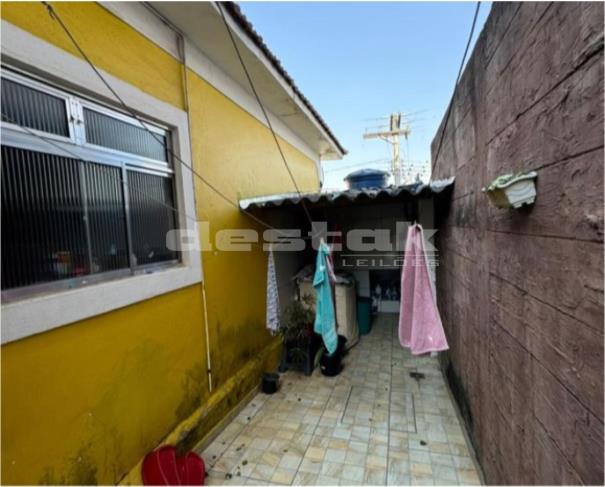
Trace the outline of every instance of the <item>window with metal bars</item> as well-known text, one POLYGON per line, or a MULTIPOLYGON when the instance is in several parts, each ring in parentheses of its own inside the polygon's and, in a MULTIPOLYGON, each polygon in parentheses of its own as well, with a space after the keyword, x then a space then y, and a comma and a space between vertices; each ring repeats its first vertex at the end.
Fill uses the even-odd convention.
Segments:
POLYGON ((178 226, 173 170, 169 155, 169 131, 145 121, 145 128, 135 119, 87 100, 5 69, 2 74, 2 115, 1 152, 2 228, 1 283, 3 299, 72 287, 141 272, 149 272, 150 268, 178 263, 178 254, 166 246, 166 234, 178 226))

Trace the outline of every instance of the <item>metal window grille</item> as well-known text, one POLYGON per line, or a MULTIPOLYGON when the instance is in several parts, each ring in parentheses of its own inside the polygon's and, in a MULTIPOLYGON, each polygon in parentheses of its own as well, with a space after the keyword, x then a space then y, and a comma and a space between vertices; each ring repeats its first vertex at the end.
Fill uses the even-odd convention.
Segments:
POLYGON ((68 137, 69 133, 66 100, 2 77, 1 88, 1 101, 3 120, 8 121, 30 128, 57 135, 68 137))
POLYGON ((84 107, 84 123, 87 142, 101 146, 138 155, 160 161, 168 161, 165 136, 158 134, 153 135, 143 128, 84 107))
POLYGON ((128 170, 129 205, 132 234, 132 247, 138 265, 147 264, 178 259, 176 252, 166 248, 166 233, 175 227, 176 215, 169 207, 174 207, 172 184, 172 179, 161 176, 128 170))
POLYGON ((146 270, 149 266, 168 265, 178 261, 178 254, 166 247, 166 234, 177 227, 173 175, 168 156, 169 132, 154 126, 157 138, 135 125, 136 121, 104 107, 94 107, 90 102, 50 87, 51 94, 45 93, 39 82, 29 82, 28 78, 5 71, 2 81, 2 243, 2 272, 1 285, 4 299, 55 289, 67 288, 146 270), (67 138, 60 143, 68 150, 64 152, 23 131, 19 125, 67 138), (111 149, 109 157, 104 147, 111 149))
POLYGON ((86 208, 90 247, 91 273, 112 271, 129 267, 129 259, 126 215, 120 168, 91 163, 82 163, 82 170, 87 204, 86 208))
POLYGON ((72 278, 87 273, 87 248, 83 198, 79 177, 79 163, 71 159, 2 146, 2 279, 2 289, 24 286, 60 279, 72 278))

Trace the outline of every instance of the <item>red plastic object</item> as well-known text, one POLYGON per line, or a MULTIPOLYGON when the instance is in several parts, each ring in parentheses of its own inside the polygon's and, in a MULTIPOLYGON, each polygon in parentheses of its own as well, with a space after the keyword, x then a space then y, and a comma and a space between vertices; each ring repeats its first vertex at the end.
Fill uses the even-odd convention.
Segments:
POLYGON ((201 457, 191 451, 190 453, 182 457, 177 457, 177 470, 181 481, 181 485, 186 485, 199 486, 204 485, 205 477, 205 466, 201 457))
POLYGON ((205 475, 205 466, 203 460, 196 454, 191 452, 182 457, 176 457, 176 450, 174 446, 163 446, 147 455, 143 461, 142 470, 142 477, 144 485, 204 485, 205 475))

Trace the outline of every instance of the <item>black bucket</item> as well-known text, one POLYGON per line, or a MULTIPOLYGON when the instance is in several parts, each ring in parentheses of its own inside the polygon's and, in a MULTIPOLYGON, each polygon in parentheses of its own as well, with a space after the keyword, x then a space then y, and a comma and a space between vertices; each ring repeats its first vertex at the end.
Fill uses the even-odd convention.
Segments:
POLYGON ((279 374, 275 373, 263 373, 262 382, 262 392, 266 394, 274 394, 279 388, 279 374))
POLYGON ((320 368, 321 372, 324 376, 333 377, 339 374, 343 370, 342 359, 346 353, 346 342, 347 340, 344 336, 338 335, 338 346, 334 353, 330 355, 325 349, 320 361, 320 368))
POLYGON ((320 363, 320 367, 321 373, 325 376, 329 377, 333 377, 339 374, 342 370, 341 355, 336 351, 331 355, 325 353, 321 358, 320 363))

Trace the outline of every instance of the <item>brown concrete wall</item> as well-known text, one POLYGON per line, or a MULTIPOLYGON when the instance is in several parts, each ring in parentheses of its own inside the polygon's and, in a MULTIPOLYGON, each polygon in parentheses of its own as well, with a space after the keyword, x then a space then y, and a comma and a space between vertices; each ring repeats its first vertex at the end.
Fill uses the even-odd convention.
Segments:
POLYGON ((491 13, 454 96, 452 111, 438 159, 436 153, 443 123, 432 143, 434 178, 457 176, 450 211, 438 221, 441 264, 438 270, 439 304, 451 349, 443 362, 467 420, 488 483, 523 484, 603 483, 603 4, 597 3, 494 3, 491 13), (520 210, 497 210, 480 189, 501 173, 531 169, 538 171, 537 200, 533 207, 520 210))

